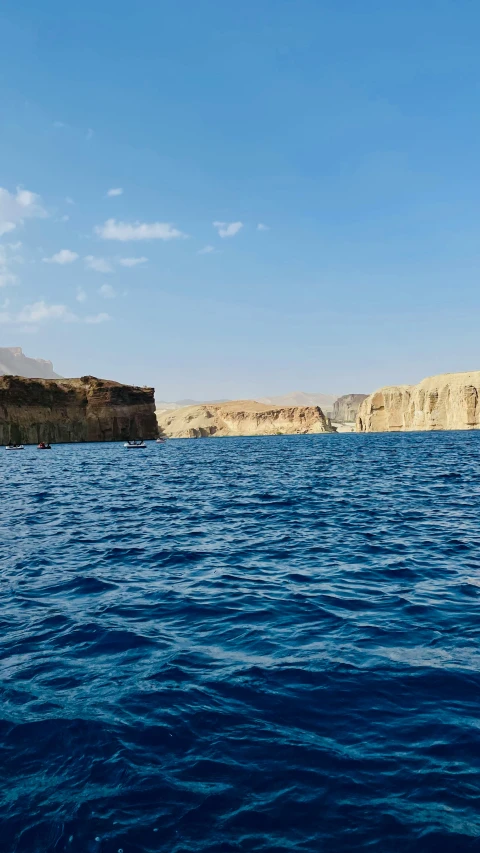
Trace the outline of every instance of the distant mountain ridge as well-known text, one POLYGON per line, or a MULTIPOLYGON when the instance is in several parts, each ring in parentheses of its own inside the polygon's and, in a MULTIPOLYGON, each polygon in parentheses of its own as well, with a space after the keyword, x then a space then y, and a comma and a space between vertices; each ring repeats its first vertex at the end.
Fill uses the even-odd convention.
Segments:
POLYGON ((258 398, 258 402, 280 406, 319 406, 323 411, 330 410, 337 399, 339 395, 314 392, 293 391, 287 394, 268 397, 264 397, 258 398))
POLYGON ((54 372, 52 362, 44 359, 37 358, 33 358, 25 356, 21 347, 0 347, 0 376, 5 375, 16 375, 28 378, 55 379, 61 378, 58 374, 54 372))
MULTIPOLYGON (((261 397, 255 398, 255 402, 282 407, 303 406, 318 406, 325 412, 331 410, 338 397, 336 394, 311 393, 299 391, 295 391, 288 394, 269 397, 261 397)), ((167 411, 192 406, 227 403, 232 401, 227 399, 203 400, 184 399, 170 402, 159 400, 156 403, 157 411, 167 411)))
POLYGON ((199 401, 188 398, 176 401, 172 401, 156 400, 156 411, 168 411, 193 406, 213 404, 219 404, 229 402, 229 400, 224 398, 222 399, 199 401))

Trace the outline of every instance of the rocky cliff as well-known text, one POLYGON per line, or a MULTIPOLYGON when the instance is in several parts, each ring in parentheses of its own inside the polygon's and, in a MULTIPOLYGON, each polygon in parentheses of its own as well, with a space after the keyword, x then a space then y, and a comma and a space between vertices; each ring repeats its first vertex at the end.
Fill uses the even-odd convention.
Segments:
POLYGON ((366 394, 348 394, 340 397, 336 400, 333 406, 332 419, 335 422, 344 423, 355 422, 358 411, 360 405, 367 396, 366 394))
POLYGON ((61 378, 53 370, 53 365, 51 361, 37 358, 31 358, 24 355, 21 347, 0 347, 0 375, 15 375, 33 378, 41 378, 48 379, 61 378))
POLYGON ((461 373, 443 374, 425 379, 417 385, 386 386, 368 396, 360 406, 357 417, 356 427, 358 432, 433 430, 466 429, 480 429, 480 371, 461 373))
POLYGON ((59 442, 108 441, 139 438, 151 439, 156 437, 158 430, 155 413, 154 389, 123 385, 119 383, 88 376, 77 379, 48 380, 32 379, 16 376, 2 376, 0 380, 0 444, 5 444, 9 441, 35 444, 41 441, 59 442))
POLYGON ((335 431, 318 406, 300 407, 277 407, 253 401, 235 401, 226 403, 197 405, 167 412, 158 412, 159 431, 170 437, 181 438, 192 438, 216 436, 245 436, 285 434, 324 433, 335 431))

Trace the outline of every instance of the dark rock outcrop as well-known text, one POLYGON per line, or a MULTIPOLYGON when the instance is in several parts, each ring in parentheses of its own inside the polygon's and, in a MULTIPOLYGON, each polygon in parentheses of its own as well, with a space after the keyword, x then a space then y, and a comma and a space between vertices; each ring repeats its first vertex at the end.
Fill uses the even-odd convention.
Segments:
POLYGON ((26 443, 55 442, 113 441, 137 438, 152 439, 158 435, 153 388, 142 388, 87 376, 77 379, 43 380, 8 375, 0 378, 0 445, 10 441, 26 443))

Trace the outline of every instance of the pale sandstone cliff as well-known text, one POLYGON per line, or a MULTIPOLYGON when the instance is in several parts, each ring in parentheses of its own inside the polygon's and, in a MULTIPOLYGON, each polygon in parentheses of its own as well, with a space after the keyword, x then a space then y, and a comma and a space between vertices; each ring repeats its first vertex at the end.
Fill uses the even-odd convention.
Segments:
POLYGON ((48 380, 23 378, 18 376, 2 376, 0 380, 0 445, 10 442, 35 443, 42 441, 57 442, 110 441, 138 438, 153 439, 158 433, 154 400, 154 389, 131 386, 87 376, 77 379, 48 380))
POLYGON ((348 422, 355 422, 359 407, 363 401, 368 396, 365 394, 348 394, 340 397, 336 400, 333 406, 332 417, 332 421, 341 423, 348 422))
POLYGON ((380 389, 367 397, 361 405, 357 416, 356 427, 358 432, 449 430, 480 429, 480 371, 461 373, 443 374, 425 379, 417 385, 388 386, 380 389))
POLYGON ((286 434, 324 433, 335 431, 319 407, 315 406, 303 407, 277 407, 247 400, 216 404, 208 404, 191 406, 174 411, 157 413, 160 431, 169 437, 182 438, 192 438, 216 436, 252 436, 286 434))

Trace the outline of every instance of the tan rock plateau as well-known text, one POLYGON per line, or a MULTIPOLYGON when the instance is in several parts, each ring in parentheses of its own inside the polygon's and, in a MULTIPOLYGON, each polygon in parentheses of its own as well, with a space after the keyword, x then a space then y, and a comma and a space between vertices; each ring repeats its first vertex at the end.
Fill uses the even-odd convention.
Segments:
POLYGON ((480 371, 459 373, 449 373, 427 378, 415 385, 385 386, 367 397, 360 406, 356 422, 357 432, 450 430, 480 429, 480 371))
POLYGON ((153 388, 142 388, 87 376, 77 379, 44 380, 7 375, 0 377, 0 444, 16 443, 106 441, 111 441, 136 438, 153 439, 158 435, 153 388))
POLYGON ((172 438, 193 438, 217 436, 254 436, 284 434, 299 434, 336 432, 318 406, 279 407, 248 400, 242 400, 218 404, 205 404, 187 407, 167 412, 157 412, 158 421, 160 432, 172 438))

